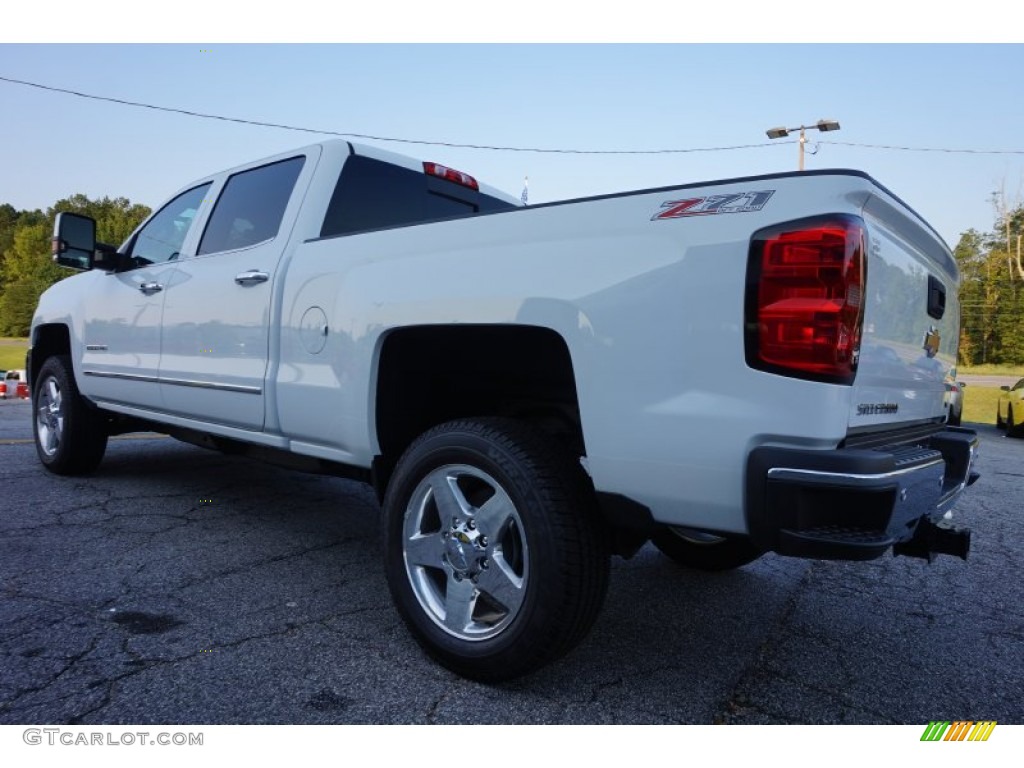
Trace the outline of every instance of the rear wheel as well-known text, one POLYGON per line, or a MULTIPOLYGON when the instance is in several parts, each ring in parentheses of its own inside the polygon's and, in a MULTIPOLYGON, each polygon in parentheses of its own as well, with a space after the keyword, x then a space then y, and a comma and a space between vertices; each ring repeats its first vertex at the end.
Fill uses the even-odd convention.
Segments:
POLYGON ((1024 428, 1015 421, 1013 406, 1009 406, 1006 425, 1006 433, 1008 436, 1015 437, 1020 436, 1024 428))
POLYGON ((62 355, 48 358, 43 364, 35 382, 33 403, 34 411, 34 434, 37 453, 42 464, 51 472, 62 475, 85 474, 95 469, 101 461, 105 451, 108 435, 103 413, 88 404, 78 391, 69 357, 62 355))
POLYGON ((721 536, 704 532, 667 526, 653 536, 652 541, 661 552, 680 565, 700 570, 711 571, 724 571, 743 566, 757 559, 764 554, 764 550, 757 547, 745 536, 721 536))
POLYGON ((415 441, 399 461, 383 502, 387 577, 395 604, 416 640, 435 659, 458 674, 488 683, 522 676, 567 653, 583 638, 598 614, 606 591, 610 559, 606 534, 599 520, 592 492, 578 464, 559 445, 513 420, 482 419, 453 422, 434 428, 415 441))

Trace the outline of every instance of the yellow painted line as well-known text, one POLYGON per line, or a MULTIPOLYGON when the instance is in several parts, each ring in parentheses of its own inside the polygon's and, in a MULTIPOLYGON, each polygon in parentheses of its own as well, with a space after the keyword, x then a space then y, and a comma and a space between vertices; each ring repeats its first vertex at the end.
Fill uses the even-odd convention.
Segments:
MULTIPOLYGON (((123 440, 146 440, 165 439, 169 437, 168 435, 154 434, 140 434, 138 435, 122 435, 110 437, 110 440, 118 441, 123 440)), ((34 439, 0 439, 0 445, 9 445, 30 444, 34 444, 34 439)))

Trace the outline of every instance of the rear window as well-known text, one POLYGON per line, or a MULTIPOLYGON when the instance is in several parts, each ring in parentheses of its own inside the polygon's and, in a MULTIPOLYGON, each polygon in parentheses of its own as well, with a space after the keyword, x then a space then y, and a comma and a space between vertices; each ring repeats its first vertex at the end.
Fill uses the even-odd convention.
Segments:
POLYGON ((351 156, 346 161, 331 199, 321 231, 322 237, 407 224, 460 217, 479 213, 513 209, 512 204, 446 180, 363 156, 351 156))

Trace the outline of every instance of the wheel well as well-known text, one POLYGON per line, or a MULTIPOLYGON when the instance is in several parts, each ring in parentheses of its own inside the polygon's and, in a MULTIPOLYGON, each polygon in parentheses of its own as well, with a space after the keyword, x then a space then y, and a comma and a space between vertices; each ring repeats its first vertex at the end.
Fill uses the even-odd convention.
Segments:
POLYGON ((380 353, 377 383, 375 417, 380 456, 375 464, 376 483, 381 493, 398 458, 415 438, 437 424, 464 417, 503 416, 529 420, 569 443, 580 455, 585 454, 571 356, 563 339, 553 330, 531 326, 495 325, 462 325, 454 326, 423 326, 396 330, 387 335, 380 353))
POLYGON ((70 335, 67 326, 60 324, 51 324, 37 327, 33 335, 31 351, 31 366, 29 372, 29 381, 34 383, 42 366, 50 356, 65 354, 70 355, 71 350, 70 341, 70 335))

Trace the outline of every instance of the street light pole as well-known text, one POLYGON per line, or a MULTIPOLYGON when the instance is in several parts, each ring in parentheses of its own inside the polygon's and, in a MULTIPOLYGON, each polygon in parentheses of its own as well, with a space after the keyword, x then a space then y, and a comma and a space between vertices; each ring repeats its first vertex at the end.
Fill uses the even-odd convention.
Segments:
POLYGON ((799 130, 799 137, 798 141, 799 149, 799 171, 804 171, 805 167, 805 146, 807 141, 805 131, 808 129, 815 129, 823 132, 839 130, 840 126, 838 122, 834 120, 825 120, 823 119, 812 125, 801 125, 797 127, 789 128, 782 127, 770 129, 767 132, 768 138, 773 139, 782 138, 790 135, 791 132, 799 130))

